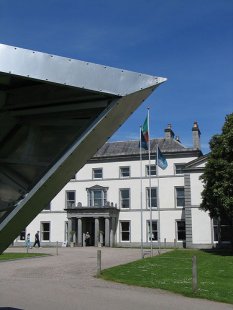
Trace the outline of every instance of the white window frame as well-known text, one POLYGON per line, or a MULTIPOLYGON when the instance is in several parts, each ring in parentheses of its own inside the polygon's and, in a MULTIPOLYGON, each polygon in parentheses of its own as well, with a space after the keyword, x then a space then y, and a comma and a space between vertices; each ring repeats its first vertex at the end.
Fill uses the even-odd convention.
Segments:
POLYGON ((156 166, 157 165, 147 165, 145 166, 146 170, 146 176, 150 176, 149 173, 149 167, 151 167, 150 172, 151 172, 151 176, 156 176, 157 175, 156 166))
MULTIPOLYGON (((150 209, 149 203, 150 195, 150 189, 148 186, 146 189, 146 208, 149 209, 150 209)), ((156 187, 151 187, 151 194, 153 189, 154 190, 156 191, 156 205, 155 207, 151 206, 152 208, 152 210, 156 210, 158 207, 158 188, 156 187)), ((153 197, 152 194, 151 196, 153 197)), ((151 200, 152 202, 152 199, 151 200)))
POLYGON ((74 190, 66 190, 65 193, 65 205, 67 209, 70 208, 74 208, 76 204, 76 191, 74 190), (68 193, 74 193, 74 200, 66 199, 68 198, 67 194, 68 196, 68 193))
POLYGON ((131 175, 130 166, 122 166, 120 167, 119 168, 119 174, 120 178, 130 178, 131 175), (123 175, 122 170, 127 168, 128 170, 128 175, 126 176, 123 175))
MULTIPOLYGON (((157 237, 156 239, 152 240, 152 242, 157 242, 158 240, 158 220, 152 220, 152 237, 153 239, 153 234, 156 233, 157 237), (153 224, 155 224, 156 222, 156 230, 153 229, 153 224)), ((148 220, 147 223, 147 242, 150 242, 150 220, 148 220)))
POLYGON ((123 220, 124 221, 120 221, 120 242, 131 242, 131 221, 123 220), (127 230, 123 231, 122 228, 122 223, 129 223, 129 230, 125 231, 127 230), (129 240, 122 240, 122 233, 124 233, 124 232, 129 234, 129 240))
POLYGON ((119 203, 120 209, 130 209, 131 207, 131 193, 130 188, 120 188, 119 191, 119 203), (128 190, 129 196, 128 198, 122 198, 122 191, 125 191, 128 190), (122 201, 123 202, 125 200, 128 200, 128 205, 130 206, 126 207, 123 207, 122 201))
POLYGON ((107 203, 107 192, 108 188, 107 187, 95 186, 93 187, 87 188, 87 193, 88 207, 104 207, 107 203), (98 192, 96 191, 101 192, 101 199, 100 197, 101 204, 96 204, 95 206, 95 192, 98 192))
POLYGON ((41 221, 40 224, 40 237, 41 241, 48 242, 50 242, 51 236, 51 222, 49 221, 41 221), (49 229, 48 231, 43 229, 43 225, 45 224, 49 224, 49 229), (43 234, 45 233, 49 233, 49 239, 45 239, 43 238, 44 236, 43 234))
POLYGON ((103 168, 93 168, 92 171, 92 179, 103 179, 103 168), (95 175, 95 171, 96 173, 98 169, 100 171, 101 169, 101 177, 96 177, 95 175))
POLYGON ((187 164, 183 163, 175 163, 174 166, 174 174, 177 175, 182 175, 185 173, 183 172, 177 172, 177 167, 180 166, 184 166, 187 164))
POLYGON ((185 206, 185 189, 184 186, 176 186, 175 189, 175 207, 178 208, 184 208, 185 206), (179 199, 183 198, 184 204, 184 205, 180 206, 179 204, 178 206, 178 200, 177 189, 183 189, 184 194, 183 197, 179 197, 179 199))

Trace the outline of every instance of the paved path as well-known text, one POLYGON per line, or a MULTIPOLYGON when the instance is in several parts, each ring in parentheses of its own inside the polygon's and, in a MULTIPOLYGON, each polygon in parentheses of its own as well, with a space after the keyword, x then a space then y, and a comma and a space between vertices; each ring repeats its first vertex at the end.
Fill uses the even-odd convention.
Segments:
MULTIPOLYGON (((56 249, 32 249, 33 253, 36 251, 55 254, 52 256, 23 260, 3 262, 0 263, 0 309, 48 310, 139 310, 185 310, 189 309, 196 310, 222 310, 233 309, 231 305, 224 304, 198 299, 193 299, 155 289, 151 289, 134 287, 108 282, 94 277, 96 270, 96 258, 97 248, 89 247, 91 248, 59 248, 59 255, 56 256, 56 249)), ((105 268, 116 265, 135 260, 140 258, 140 250, 134 249, 120 249, 102 248, 102 266, 105 268)), ((20 251, 12 248, 6 251, 20 251)))

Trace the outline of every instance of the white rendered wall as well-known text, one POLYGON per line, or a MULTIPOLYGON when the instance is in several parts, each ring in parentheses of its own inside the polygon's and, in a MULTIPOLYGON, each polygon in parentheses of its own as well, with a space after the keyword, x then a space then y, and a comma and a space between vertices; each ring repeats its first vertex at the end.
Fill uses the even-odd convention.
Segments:
MULTIPOLYGON (((120 243, 120 221, 131 221, 131 239, 129 243, 140 243, 141 239, 141 186, 140 161, 119 161, 121 162, 88 163, 76 174, 75 180, 71 180, 54 198, 51 202, 51 211, 43 212, 37 216, 27 228, 27 232, 30 232, 34 236, 35 232, 41 229, 41 222, 51 222, 50 242, 64 242, 65 236, 65 223, 67 220, 65 209, 66 195, 66 191, 76 191, 76 206, 80 201, 83 206, 88 206, 87 195, 87 188, 97 185, 108 188, 107 195, 107 201, 111 202, 119 208, 119 193, 121 188, 130 188, 130 193, 131 201, 130 209, 124 209, 120 211, 117 225, 116 240, 120 243), (92 179, 92 168, 103 168, 103 179, 92 179), (120 178, 120 167, 130 166, 130 178, 120 178)), ((167 159, 169 167, 165 170, 159 169, 159 183, 157 177, 151 176, 151 187, 159 187, 160 216, 161 222, 160 226, 161 238, 162 243, 166 237, 166 243, 173 243, 177 237, 176 226, 176 221, 184 218, 184 208, 176 208, 175 187, 184 187, 184 175, 175 175, 175 164, 191 162, 195 157, 181 158, 167 159)), ((197 209, 192 209, 193 237, 193 243, 211 243, 211 238, 210 221, 207 214, 197 209)), ((150 219, 150 212, 146 205, 146 188, 149 188, 150 183, 149 178, 146 174, 146 165, 149 165, 149 160, 144 160, 142 164, 142 197, 143 219, 143 241, 147 243, 147 223, 150 219)), ((191 174, 191 204, 195 206, 199 205, 201 200, 200 194, 202 189, 202 185, 199 179, 200 174, 191 174)), ((158 220, 159 216, 157 210, 152 211, 152 220, 158 220)), ((153 159, 150 164, 155 164, 153 159)))
POLYGON ((196 244, 210 244, 212 243, 211 236, 211 220, 207 212, 205 212, 197 208, 192 208, 192 225, 193 243, 196 244))

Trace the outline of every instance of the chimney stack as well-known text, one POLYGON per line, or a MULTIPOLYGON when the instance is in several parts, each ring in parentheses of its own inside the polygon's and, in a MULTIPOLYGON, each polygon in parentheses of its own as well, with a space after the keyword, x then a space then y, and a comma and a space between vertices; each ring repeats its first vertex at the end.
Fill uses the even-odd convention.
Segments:
POLYGON ((193 145, 193 146, 195 149, 199 149, 199 151, 201 147, 200 146, 200 137, 201 133, 199 129, 197 121, 195 121, 192 128, 193 145))
POLYGON ((174 132, 173 132, 171 124, 168 124, 167 128, 164 130, 165 134, 165 139, 174 139, 174 132))

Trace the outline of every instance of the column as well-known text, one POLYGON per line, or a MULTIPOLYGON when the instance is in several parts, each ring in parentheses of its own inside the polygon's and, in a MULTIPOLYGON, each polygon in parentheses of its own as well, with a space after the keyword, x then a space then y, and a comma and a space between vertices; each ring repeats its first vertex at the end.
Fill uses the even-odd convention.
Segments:
POLYGON ((115 232, 116 222, 116 218, 114 217, 112 217, 111 222, 110 238, 110 247, 114 247, 115 245, 115 232))
POLYGON ((82 240, 83 239, 82 232, 82 218, 78 218, 77 228, 79 229, 77 229, 78 233, 78 246, 81 247, 83 245, 82 240))
POLYGON ((72 218, 68 218, 68 241, 67 239, 68 243, 69 244, 70 244, 72 236, 71 237, 72 225, 72 218))
POLYGON ((110 246, 110 220, 109 218, 105 218, 105 246, 108 247, 110 246))
POLYGON ((99 238, 99 218, 95 218, 95 246, 98 246, 99 238))

